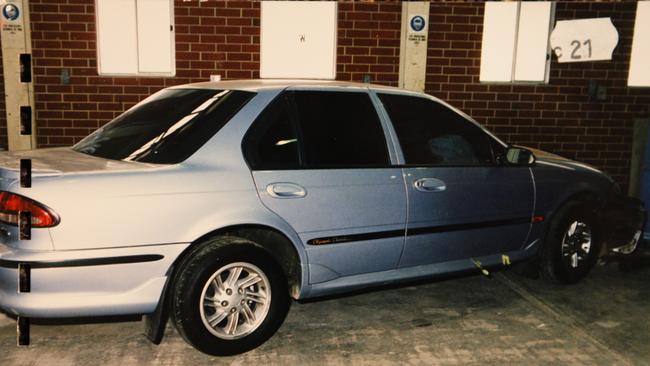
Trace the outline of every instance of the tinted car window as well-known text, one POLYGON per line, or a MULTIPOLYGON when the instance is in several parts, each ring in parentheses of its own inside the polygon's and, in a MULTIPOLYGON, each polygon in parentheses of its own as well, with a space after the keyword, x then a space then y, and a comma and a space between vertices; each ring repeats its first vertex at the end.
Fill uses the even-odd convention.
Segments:
POLYGON ((385 94, 378 94, 388 114, 396 131, 407 165, 459 165, 466 166, 491 164, 493 160, 489 136, 479 127, 468 121, 462 116, 440 103, 424 98, 401 95, 385 94))
POLYGON ((216 133, 255 95, 251 92, 207 89, 165 89, 149 97, 116 118, 81 141, 72 148, 76 151, 109 159, 165 164, 178 163, 188 158, 202 146, 216 133))
POLYGON ((300 164, 299 160, 298 141, 295 128, 290 115, 288 95, 284 94, 273 101, 259 116, 245 140, 245 156, 252 169, 257 170, 271 170, 294 169, 299 168, 300 164))
POLYGON ((375 108, 368 94, 364 92, 297 91, 295 91, 295 101, 304 154, 304 165, 309 168, 342 167, 361 167, 384 166, 390 165, 384 133, 375 108))

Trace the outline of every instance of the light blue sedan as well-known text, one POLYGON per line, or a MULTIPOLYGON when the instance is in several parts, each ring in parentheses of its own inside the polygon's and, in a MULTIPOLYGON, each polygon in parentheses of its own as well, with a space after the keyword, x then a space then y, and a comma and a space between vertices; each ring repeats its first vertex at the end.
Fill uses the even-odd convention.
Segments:
POLYGON ((539 151, 507 145, 458 110, 431 96, 388 87, 340 82, 266 80, 191 84, 164 89, 139 103, 74 146, 0 154, 0 307, 19 319, 146 314, 148 337, 158 343, 169 316, 184 339, 201 351, 219 356, 249 351, 270 338, 284 321, 292 299, 303 299, 457 272, 474 273, 526 261, 550 281, 572 284, 585 276, 600 256, 608 252, 631 253, 636 248, 646 213, 639 201, 624 197, 613 180, 593 167, 539 151), (31 184, 21 181, 20 159, 31 161, 31 171, 22 169, 23 179, 31 176, 31 184))

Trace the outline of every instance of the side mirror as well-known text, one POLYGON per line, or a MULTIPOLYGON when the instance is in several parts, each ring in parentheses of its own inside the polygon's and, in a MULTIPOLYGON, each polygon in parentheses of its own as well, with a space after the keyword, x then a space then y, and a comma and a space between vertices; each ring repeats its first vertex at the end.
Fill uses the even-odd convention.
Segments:
POLYGON ((505 163, 509 165, 524 166, 531 166, 535 163, 536 159, 533 153, 529 150, 525 148, 515 146, 511 146, 506 149, 505 154, 505 163))

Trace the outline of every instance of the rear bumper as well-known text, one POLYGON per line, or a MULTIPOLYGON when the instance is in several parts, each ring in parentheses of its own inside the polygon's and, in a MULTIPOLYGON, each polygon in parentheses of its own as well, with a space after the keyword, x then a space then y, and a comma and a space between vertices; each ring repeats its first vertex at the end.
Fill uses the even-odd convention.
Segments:
POLYGON ((647 215, 647 212, 642 202, 635 198, 620 196, 613 196, 599 211, 599 215, 602 226, 604 245, 606 251, 612 251, 621 254, 630 254, 635 250, 639 242, 642 237, 647 215))
POLYGON ((17 316, 40 318, 78 317, 152 313, 155 309, 167 280, 168 271, 175 259, 189 244, 160 245, 90 250, 37 252, 21 251, 0 245, 0 308, 4 311, 17 316), (23 283, 23 292, 19 291, 21 282, 25 281, 24 277, 19 280, 19 266, 30 269, 28 293, 23 283))

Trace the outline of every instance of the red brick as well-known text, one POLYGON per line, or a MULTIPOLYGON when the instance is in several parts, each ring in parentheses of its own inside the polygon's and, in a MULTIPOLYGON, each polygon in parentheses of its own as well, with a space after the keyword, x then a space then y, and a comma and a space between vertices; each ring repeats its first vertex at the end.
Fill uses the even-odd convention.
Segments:
POLYGON ((231 43, 236 43, 247 44, 251 43, 251 38, 253 37, 247 36, 231 35, 227 35, 226 38, 226 42, 231 43))
POLYGON ((47 22, 68 22, 68 14, 66 13, 42 13, 41 17, 42 21, 47 22))
POLYGON ((35 23, 35 24, 32 30, 33 32, 32 34, 33 38, 43 38, 43 33, 46 32, 55 32, 60 31, 63 24, 55 23, 35 23), (34 37, 35 34, 38 34, 38 37, 34 37))
POLYGON ((30 11, 32 12, 39 13, 55 13, 59 12, 59 5, 55 4, 37 4, 33 3, 30 7, 30 11))
POLYGON ((215 9, 211 8, 197 7, 191 7, 193 8, 189 8, 189 15, 193 17, 214 17, 215 15, 215 9))
POLYGON ((225 36, 223 35, 215 35, 211 34, 207 35, 204 34, 200 36, 200 42, 205 43, 211 43, 215 44, 220 45, 225 43, 225 36))
POLYGON ((241 34, 244 35, 258 36, 260 33, 260 28, 258 27, 241 27, 241 34))

